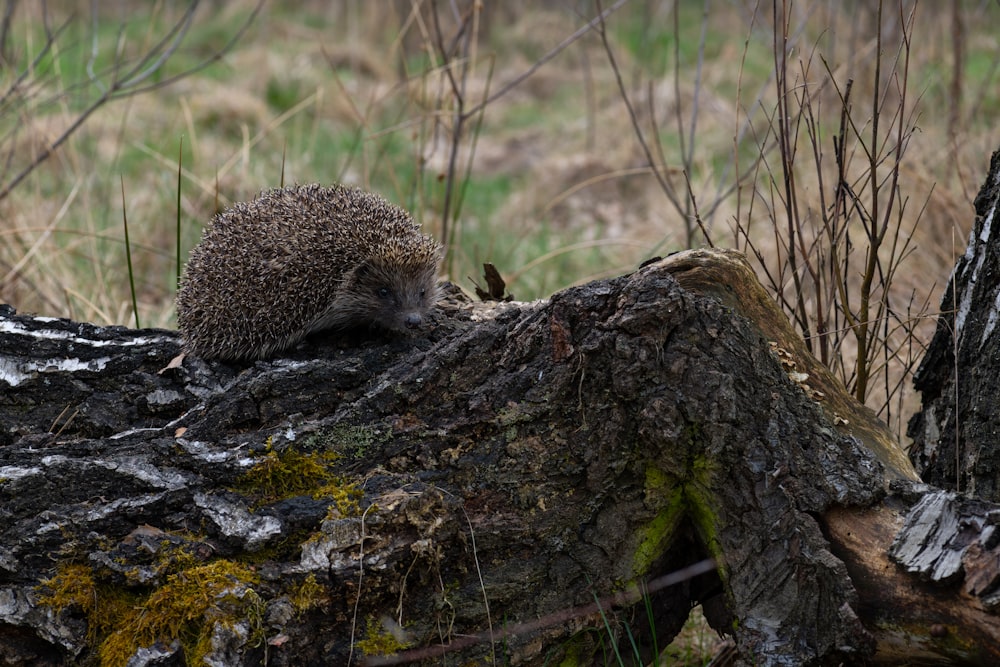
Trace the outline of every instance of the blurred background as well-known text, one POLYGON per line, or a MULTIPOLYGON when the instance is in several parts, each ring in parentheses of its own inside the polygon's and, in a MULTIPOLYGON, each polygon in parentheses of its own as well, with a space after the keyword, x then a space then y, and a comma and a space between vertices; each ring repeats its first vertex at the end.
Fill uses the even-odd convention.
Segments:
POLYGON ((940 296, 974 219, 972 203, 1000 141, 999 6, 995 0, 938 3, 897 0, 817 1, 468 0, 112 2, 6 0, 0 27, 0 300, 28 313, 134 326, 175 327, 173 301, 179 268, 215 212, 279 184, 340 181, 372 189, 412 211, 418 222, 448 245, 442 275, 471 293, 486 261, 495 264, 518 300, 541 298, 573 284, 627 273, 649 258, 692 247, 736 247, 747 253, 765 284, 821 359, 901 434, 913 405, 909 378, 935 325, 940 296))

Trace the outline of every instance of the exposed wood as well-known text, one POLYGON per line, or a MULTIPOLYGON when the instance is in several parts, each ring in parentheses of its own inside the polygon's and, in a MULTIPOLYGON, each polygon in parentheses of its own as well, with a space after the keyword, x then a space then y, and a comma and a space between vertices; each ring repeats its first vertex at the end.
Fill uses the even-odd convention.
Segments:
POLYGON ((863 510, 837 508, 824 515, 824 524, 836 555, 844 560, 859 596, 858 612, 879 642, 874 661, 884 665, 1000 664, 1000 647, 996 644, 1000 631, 1000 619, 996 614, 1000 565, 994 537, 995 506, 972 499, 962 498, 921 485, 895 483, 893 492, 879 505, 863 510))

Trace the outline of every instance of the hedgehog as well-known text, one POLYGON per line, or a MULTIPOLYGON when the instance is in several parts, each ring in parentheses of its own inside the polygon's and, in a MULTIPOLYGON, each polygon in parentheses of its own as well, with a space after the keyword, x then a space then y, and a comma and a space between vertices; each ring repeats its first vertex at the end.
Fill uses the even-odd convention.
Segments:
POLYGON ((367 327, 397 332, 421 328, 437 297, 436 278, 443 248, 429 236, 423 235, 408 213, 375 194, 340 184, 327 187, 315 184, 263 190, 254 201, 239 203, 215 216, 191 255, 181 279, 176 301, 178 322, 186 352, 207 359, 234 360, 265 359, 287 350, 313 332, 367 327))

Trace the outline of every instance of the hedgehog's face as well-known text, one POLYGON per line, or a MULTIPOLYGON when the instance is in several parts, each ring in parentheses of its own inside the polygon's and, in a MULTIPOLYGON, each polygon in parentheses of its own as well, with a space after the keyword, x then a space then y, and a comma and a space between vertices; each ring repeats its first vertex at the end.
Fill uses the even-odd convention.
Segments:
POLYGON ((436 264, 429 266, 387 266, 374 262, 361 264, 354 270, 340 293, 344 296, 350 295, 351 307, 357 307, 358 323, 362 322, 392 331, 402 331, 422 328, 427 315, 437 301, 436 264))

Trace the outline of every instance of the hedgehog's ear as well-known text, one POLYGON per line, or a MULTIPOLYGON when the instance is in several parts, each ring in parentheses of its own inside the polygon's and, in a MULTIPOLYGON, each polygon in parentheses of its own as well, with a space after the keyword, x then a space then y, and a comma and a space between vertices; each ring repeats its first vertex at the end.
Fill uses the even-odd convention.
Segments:
POLYGON ((369 260, 367 261, 362 261, 347 274, 344 279, 345 283, 355 286, 365 288, 373 291, 384 286, 386 282, 386 278, 384 270, 376 263, 369 260))
POLYGON ((359 283, 370 279, 374 274, 374 266, 368 261, 364 261, 353 267, 346 277, 348 282, 359 283))

